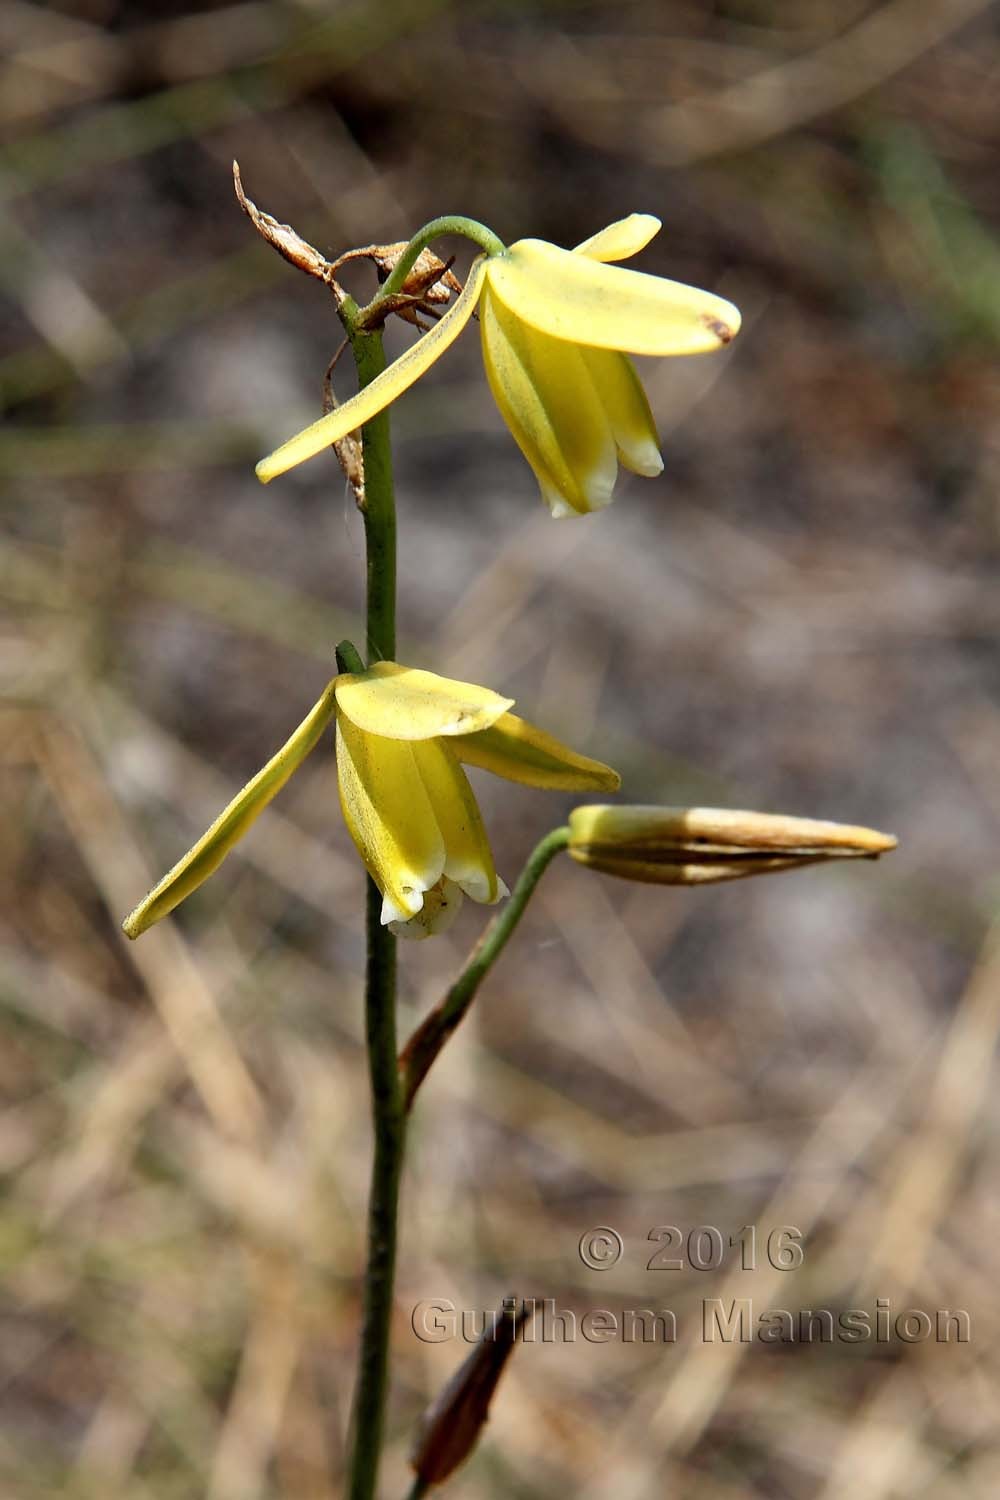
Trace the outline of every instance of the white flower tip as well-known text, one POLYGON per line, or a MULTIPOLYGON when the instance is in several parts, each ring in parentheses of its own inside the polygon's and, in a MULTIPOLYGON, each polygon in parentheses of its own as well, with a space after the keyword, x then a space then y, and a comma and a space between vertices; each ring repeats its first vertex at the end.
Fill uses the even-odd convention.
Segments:
POLYGON ((391 927, 394 922, 405 923, 420 913, 424 904, 424 891, 412 886, 402 886, 401 891, 402 896, 410 901, 409 907, 399 905, 387 894, 383 893, 383 901, 381 915, 381 925, 391 927))
POLYGON ((655 444, 650 442, 632 446, 627 456, 623 456, 622 462, 633 472, 643 477, 653 478, 663 472, 664 464, 662 456, 655 444))
POLYGON ((542 494, 544 501, 548 506, 553 519, 560 520, 572 516, 582 514, 566 501, 558 491, 543 489, 542 494))
POLYGON ((480 904, 492 905, 510 894, 503 880, 494 872, 490 873, 482 868, 470 866, 463 869, 450 868, 446 883, 454 881, 470 899, 480 904))
POLYGON ((605 508, 609 505, 613 498, 617 472, 617 466, 614 473, 594 475, 586 484, 584 490, 586 500, 591 511, 597 511, 605 508))
POLYGON ((615 476, 596 475, 591 477, 584 485, 585 509, 580 509, 573 505, 560 491, 550 484, 540 483, 542 496, 554 519, 559 520, 572 516, 583 515, 604 509, 613 499, 615 476))

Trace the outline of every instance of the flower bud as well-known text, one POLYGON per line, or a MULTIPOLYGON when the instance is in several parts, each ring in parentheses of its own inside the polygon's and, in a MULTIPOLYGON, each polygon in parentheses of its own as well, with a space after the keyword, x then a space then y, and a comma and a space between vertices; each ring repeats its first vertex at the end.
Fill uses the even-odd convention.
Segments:
POLYGON ((527 1311, 523 1303, 518 1307, 515 1297, 505 1297, 501 1312, 490 1319, 478 1343, 421 1418, 411 1454, 411 1465, 426 1487, 441 1483, 471 1454, 487 1421, 490 1403, 506 1363, 512 1351, 527 1311))
POLYGON ((606 873, 635 881, 674 885, 696 885, 776 872, 839 858, 874 858, 896 847, 896 838, 868 828, 811 819, 727 809, 593 805, 576 808, 570 815, 569 852, 576 861, 606 873))

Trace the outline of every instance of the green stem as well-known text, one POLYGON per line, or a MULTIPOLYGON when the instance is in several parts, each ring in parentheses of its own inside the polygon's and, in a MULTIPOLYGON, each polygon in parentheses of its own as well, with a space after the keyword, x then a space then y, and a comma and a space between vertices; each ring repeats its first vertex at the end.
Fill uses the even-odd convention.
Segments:
POLYGON ((484 225, 463 215, 441 216, 431 221, 415 234, 390 275, 360 316, 367 323, 372 310, 382 302, 401 291, 408 275, 421 252, 436 238, 446 235, 461 235, 471 240, 490 256, 502 254, 506 248, 502 241, 484 225))
POLYGON ((374 1151, 368 1213, 368 1253, 363 1296, 363 1323, 354 1411, 354 1441, 348 1494, 351 1500, 371 1500, 375 1493, 384 1422, 396 1254, 398 1205, 406 1126, 396 1063, 395 989, 396 969, 395 939, 381 923, 382 895, 369 876, 367 887, 366 1039, 372 1100, 374 1151))
POLYGON ((413 1484, 407 1493, 407 1500, 420 1500, 428 1493, 429 1485, 419 1475, 414 1478, 413 1484))
MULTIPOLYGON (((367 597, 367 662, 395 659, 396 551, 396 519, 388 407, 371 419, 362 430, 364 478, 364 501, 362 509, 366 543, 367 597)), ((358 371, 359 389, 368 385, 387 367, 381 332, 360 332, 352 325, 348 330, 358 371)))
MULTIPOLYGON (((405 1144, 406 1119, 396 1061, 396 940, 381 921, 382 896, 370 876, 367 882, 366 1040, 371 1091, 374 1150, 368 1214, 368 1256, 363 1289, 363 1322, 353 1420, 353 1445, 348 1493, 349 1500, 374 1500, 388 1384, 388 1359, 395 1269, 399 1189, 405 1144)), ((365 487, 364 519, 367 561, 367 662, 392 659, 395 654, 396 527, 388 413, 382 412, 362 428, 365 487)), ((364 387, 386 367, 381 335, 356 330, 356 307, 350 303, 341 310, 357 363, 359 386, 364 387)))
POLYGON ((542 875, 554 858, 568 846, 569 828, 564 826, 552 831, 537 844, 528 859, 508 900, 480 938, 465 968, 436 1009, 430 1013, 409 1040, 399 1060, 403 1086, 404 1106, 407 1111, 411 1108, 416 1092, 437 1056, 468 1010, 482 982, 500 955, 515 930, 542 875))

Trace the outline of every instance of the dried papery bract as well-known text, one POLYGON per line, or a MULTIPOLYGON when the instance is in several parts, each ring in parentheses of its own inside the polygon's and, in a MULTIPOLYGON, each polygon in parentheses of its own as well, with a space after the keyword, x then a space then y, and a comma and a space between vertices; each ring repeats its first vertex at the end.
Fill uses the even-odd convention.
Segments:
POLYGON ((233 160, 234 187, 239 204, 261 237, 292 265, 331 287, 339 306, 345 295, 334 279, 335 267, 291 226, 280 222, 260 209, 244 192, 238 161, 233 160))
MULTIPOLYGON (((342 266, 360 260, 367 260, 374 266, 380 286, 389 278, 408 248, 408 241, 370 245, 345 251, 332 262, 325 257, 289 224, 283 223, 261 210, 245 193, 238 162, 233 161, 234 187, 239 204, 261 237, 292 265, 330 287, 339 308, 347 297, 336 276, 342 266)), ((368 327, 380 326, 392 312, 420 328, 418 312, 433 318, 437 316, 436 307, 447 305, 453 293, 460 293, 463 285, 451 271, 451 261, 443 261, 426 247, 410 267, 396 296, 381 301, 378 306, 378 317, 372 317, 368 327)))
MULTIPOLYGON (((362 445, 355 433, 348 433, 332 444, 344 476, 354 495, 355 502, 359 510, 364 511, 365 505, 364 466, 362 445)), ((348 342, 345 338, 327 366, 323 381, 323 412, 327 415, 337 408, 338 404, 333 388, 333 373, 348 342)))
POLYGON ((525 1304, 518 1306, 516 1297, 506 1297, 499 1313, 489 1320, 482 1336, 473 1350, 420 1419, 410 1461, 418 1477, 427 1488, 439 1484, 472 1454, 488 1418, 490 1405, 527 1313, 525 1304))
POLYGON ((666 885, 699 885, 779 872, 837 859, 874 859, 896 847, 895 837, 865 827, 812 819, 739 810, 677 807, 592 805, 577 808, 570 816, 569 854, 581 864, 629 880, 666 885))
MULTIPOLYGON (((233 176, 236 199, 260 236, 289 263, 329 288, 339 313, 352 300, 337 278, 342 266, 361 260, 372 263, 381 287, 392 274, 407 250, 408 242, 374 244, 347 251, 331 262, 290 225, 261 210, 245 193, 238 162, 233 160, 233 176)), ((394 314, 424 332, 428 325, 421 321, 421 314, 433 321, 440 317, 439 308, 447 305, 454 293, 462 293, 462 284, 451 271, 451 261, 443 261, 426 247, 416 258, 395 295, 381 298, 375 307, 367 309, 367 321, 362 313, 356 312, 357 328, 371 331, 383 328, 386 318, 394 314)), ((365 506, 364 471, 360 439, 351 430, 330 441, 360 510, 365 506)), ((343 340, 328 364, 323 383, 323 411, 327 417, 339 407, 332 386, 332 373, 349 340, 343 340)))

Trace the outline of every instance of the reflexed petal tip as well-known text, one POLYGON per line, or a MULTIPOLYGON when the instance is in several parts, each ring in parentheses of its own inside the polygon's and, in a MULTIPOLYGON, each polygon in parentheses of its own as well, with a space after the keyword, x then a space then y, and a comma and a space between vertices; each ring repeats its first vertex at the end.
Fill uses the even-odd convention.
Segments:
POLYGON ((836 858, 876 858, 896 847, 896 838, 868 828, 825 821, 723 809, 628 806, 592 806, 576 808, 570 816, 569 853, 579 862, 626 879, 667 884, 702 884, 795 868, 836 858))
POLYGON ((600 262, 615 262, 632 257, 644 248, 661 229, 661 221, 653 215, 634 213, 613 223, 576 246, 573 253, 583 255, 600 262))

